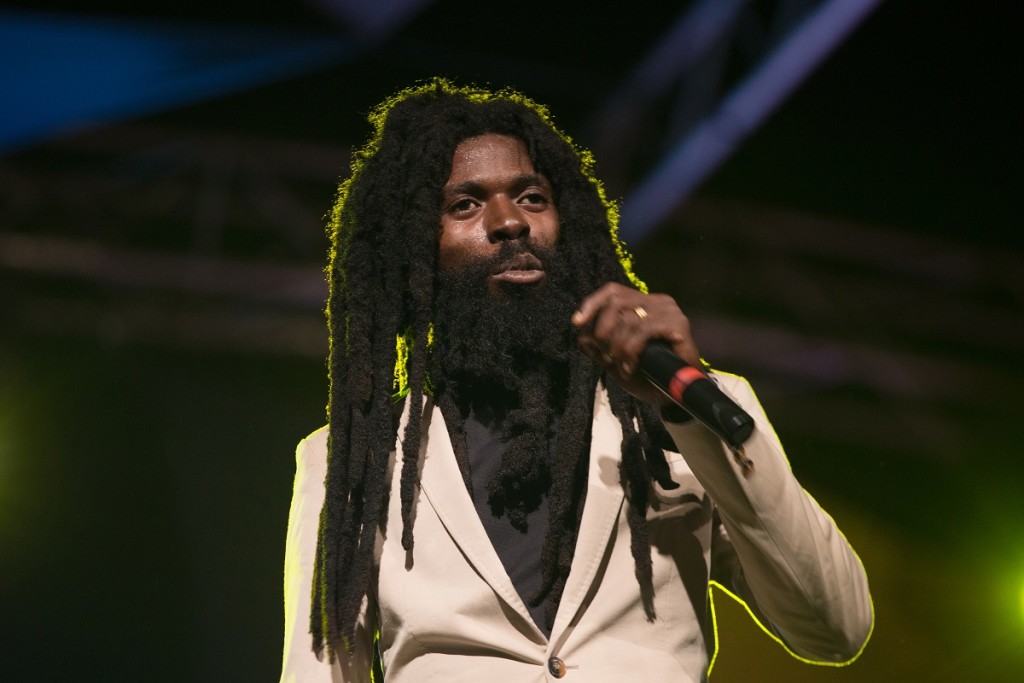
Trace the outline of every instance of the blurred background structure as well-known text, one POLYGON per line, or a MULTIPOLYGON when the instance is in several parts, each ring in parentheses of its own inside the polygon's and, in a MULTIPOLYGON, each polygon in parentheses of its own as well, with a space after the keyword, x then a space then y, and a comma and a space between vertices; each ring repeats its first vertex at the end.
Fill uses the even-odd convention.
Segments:
POLYGON ((722 647, 710 681, 1016 681, 1024 678, 1024 107, 1023 6, 1016 2, 828 0, 685 0, 600 8, 593 1, 491 6, 465 0, 120 1, 25 0, 0 7, 0 670, 6 681, 273 681, 278 675, 282 635, 281 572, 296 441, 325 422, 324 216, 352 149, 369 135, 364 113, 388 94, 429 76, 519 89, 551 107, 557 123, 594 152, 611 196, 623 200, 623 231, 651 288, 673 294, 693 320, 698 341, 712 364, 750 377, 774 422, 800 480, 836 519, 866 563, 878 616, 873 640, 859 661, 843 669, 807 666, 790 658, 725 597, 716 599, 722 647))

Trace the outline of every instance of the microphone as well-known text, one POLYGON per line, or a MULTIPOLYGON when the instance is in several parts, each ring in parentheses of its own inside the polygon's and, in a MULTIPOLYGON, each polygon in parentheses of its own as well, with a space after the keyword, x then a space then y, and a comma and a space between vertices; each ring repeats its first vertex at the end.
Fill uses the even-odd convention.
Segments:
POLYGON ((735 449, 739 449, 752 433, 755 421, 747 413, 719 389, 704 372, 688 364, 676 355, 664 341, 652 341, 639 356, 638 368, 649 381, 669 398, 706 426, 735 449))

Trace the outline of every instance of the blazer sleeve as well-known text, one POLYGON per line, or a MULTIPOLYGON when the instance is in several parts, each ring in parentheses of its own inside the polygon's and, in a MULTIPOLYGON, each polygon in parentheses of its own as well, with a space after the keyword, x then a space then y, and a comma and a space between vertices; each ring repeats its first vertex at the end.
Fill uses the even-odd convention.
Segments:
POLYGON ((326 450, 327 428, 322 428, 299 443, 296 452, 296 472, 287 530, 284 577, 285 624, 283 662, 280 683, 369 683, 374 632, 368 615, 375 614, 371 598, 365 598, 357 626, 353 653, 339 652, 332 663, 325 653, 323 661, 318 660, 312 650, 310 622, 312 579, 316 551, 320 512, 325 498, 326 450))
POLYGON ((719 386, 749 413, 757 426, 743 449, 754 467, 746 472, 729 448, 702 425, 693 420, 682 424, 666 423, 666 427, 692 471, 715 504, 722 527, 712 559, 712 578, 726 574, 732 590, 755 601, 750 610, 759 618, 767 619, 766 629, 776 634, 795 655, 815 661, 838 663, 853 660, 865 646, 873 626, 873 611, 866 574, 858 557, 832 520, 798 484, 774 431, 748 383, 740 377, 715 372, 714 377, 719 386))

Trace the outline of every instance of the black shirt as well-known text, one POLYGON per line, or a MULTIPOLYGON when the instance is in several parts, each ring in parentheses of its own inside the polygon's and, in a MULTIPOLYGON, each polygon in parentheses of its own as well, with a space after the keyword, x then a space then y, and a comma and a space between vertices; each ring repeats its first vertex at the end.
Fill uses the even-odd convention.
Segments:
POLYGON ((526 530, 521 531, 513 527, 506 515, 498 516, 494 514, 488 501, 487 487, 499 469, 507 444, 500 440, 501 426, 480 422, 473 412, 464 421, 467 449, 469 457, 474 503, 487 534, 513 584, 540 630, 549 638, 551 634, 544 617, 548 598, 535 606, 530 605, 530 600, 540 587, 542 580, 541 556, 548 526, 549 510, 547 491, 540 497, 537 508, 526 512, 526 530))

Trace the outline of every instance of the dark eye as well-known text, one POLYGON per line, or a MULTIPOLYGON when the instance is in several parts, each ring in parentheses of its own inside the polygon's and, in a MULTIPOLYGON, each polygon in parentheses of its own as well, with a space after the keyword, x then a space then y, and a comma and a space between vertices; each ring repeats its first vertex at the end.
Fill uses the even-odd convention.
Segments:
POLYGON ((546 205, 549 201, 546 195, 538 191, 525 193, 521 199, 525 203, 535 205, 546 205))
POLYGON ((464 198, 454 202, 449 206, 448 211, 450 213, 463 213, 471 210, 475 206, 475 202, 472 199, 464 198))

